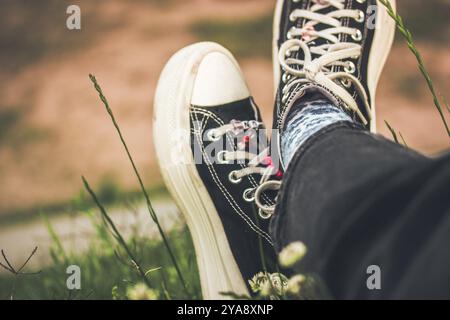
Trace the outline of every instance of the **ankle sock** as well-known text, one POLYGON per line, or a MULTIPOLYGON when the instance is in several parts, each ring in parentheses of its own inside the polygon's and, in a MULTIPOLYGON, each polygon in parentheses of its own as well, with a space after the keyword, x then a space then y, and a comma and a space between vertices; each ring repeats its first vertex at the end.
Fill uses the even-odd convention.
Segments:
POLYGON ((319 99, 300 102, 294 106, 287 117, 283 131, 281 135, 281 157, 286 168, 298 148, 303 144, 314 134, 320 130, 332 124, 344 121, 353 122, 350 116, 327 99, 319 99))

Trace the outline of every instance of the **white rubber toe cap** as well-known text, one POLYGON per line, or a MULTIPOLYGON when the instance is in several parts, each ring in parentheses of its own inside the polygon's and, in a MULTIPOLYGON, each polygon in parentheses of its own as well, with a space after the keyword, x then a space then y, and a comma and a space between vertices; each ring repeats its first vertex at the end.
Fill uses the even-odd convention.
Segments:
POLYGON ((249 97, 250 93, 244 79, 241 71, 236 62, 231 59, 226 54, 219 52, 211 52, 205 56, 199 66, 192 93, 191 104, 199 106, 214 106, 221 105, 245 99, 249 97))

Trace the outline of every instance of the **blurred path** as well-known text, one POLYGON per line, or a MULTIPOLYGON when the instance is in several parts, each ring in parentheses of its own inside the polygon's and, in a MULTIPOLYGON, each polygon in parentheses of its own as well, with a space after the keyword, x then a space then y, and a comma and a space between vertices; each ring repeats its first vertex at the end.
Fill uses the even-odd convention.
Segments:
MULTIPOLYGON (((35 246, 39 247, 37 253, 30 262, 29 267, 42 267, 52 263, 49 251, 53 241, 43 220, 38 219, 27 223, 23 223, 7 227, 0 227, 0 249, 4 250, 13 266, 21 265, 29 255, 35 246)), ((95 227, 90 217, 86 214, 81 213, 49 217, 50 222, 55 232, 59 237, 66 252, 80 253, 87 249, 92 241, 97 237, 95 227)), ((146 205, 143 203, 134 208, 115 208, 107 211, 125 238, 136 233, 151 238, 159 237, 156 226, 149 216, 146 205)), ((167 231, 183 221, 174 203, 168 198, 164 198, 153 203, 156 212, 163 227, 167 231)), ((93 212, 95 217, 101 217, 97 209, 93 212)), ((0 267, 0 273, 6 273, 4 269, 0 267)))

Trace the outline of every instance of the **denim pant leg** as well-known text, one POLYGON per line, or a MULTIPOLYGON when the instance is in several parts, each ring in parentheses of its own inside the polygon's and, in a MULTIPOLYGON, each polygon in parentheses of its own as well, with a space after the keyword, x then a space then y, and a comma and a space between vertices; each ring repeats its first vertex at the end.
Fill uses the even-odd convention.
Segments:
POLYGON ((349 123, 337 123, 319 131, 297 150, 285 174, 275 214, 271 223, 271 232, 279 250, 291 242, 302 241, 308 248, 308 253, 299 265, 302 272, 318 274, 334 298, 342 299, 419 298, 450 298, 450 155, 430 159, 381 137, 364 131, 349 123), (381 290, 369 290, 366 283, 368 277, 367 268, 372 265, 379 266, 381 271, 381 290))

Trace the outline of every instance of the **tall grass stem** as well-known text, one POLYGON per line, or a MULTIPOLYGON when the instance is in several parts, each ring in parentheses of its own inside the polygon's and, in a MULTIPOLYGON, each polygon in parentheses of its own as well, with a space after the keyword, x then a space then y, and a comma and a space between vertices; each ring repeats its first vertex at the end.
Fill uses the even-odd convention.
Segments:
POLYGON ((381 4, 385 6, 388 13, 395 22, 398 30, 405 39, 410 50, 413 53, 417 60, 419 69, 425 79, 429 89, 433 97, 433 101, 436 108, 445 127, 448 136, 450 137, 450 130, 445 117, 442 107, 432 80, 430 75, 426 68, 422 57, 416 46, 415 46, 412 34, 406 27, 401 16, 393 9, 392 5, 389 0, 379 0, 381 4))
POLYGON ((82 180, 85 188, 88 192, 99 209, 105 221, 112 230, 113 235, 120 245, 125 251, 130 259, 134 267, 135 267, 142 279, 149 288, 153 287, 152 286, 146 274, 141 266, 138 262, 133 253, 128 246, 126 242, 103 206, 98 199, 95 193, 90 186, 87 180, 82 175, 82 180))
POLYGON ((118 134, 122 144, 124 147, 135 174, 138 180, 141 189, 144 195, 149 213, 152 219, 155 223, 158 229, 160 235, 168 252, 178 275, 180 281, 187 295, 189 295, 186 283, 180 269, 174 254, 169 243, 164 231, 154 210, 151 203, 149 196, 145 188, 141 177, 138 171, 134 161, 132 157, 128 147, 123 137, 122 133, 113 113, 105 96, 104 95, 102 90, 95 77, 91 73, 89 76, 95 88, 109 115, 118 134))

